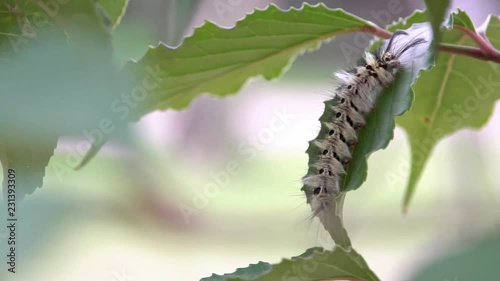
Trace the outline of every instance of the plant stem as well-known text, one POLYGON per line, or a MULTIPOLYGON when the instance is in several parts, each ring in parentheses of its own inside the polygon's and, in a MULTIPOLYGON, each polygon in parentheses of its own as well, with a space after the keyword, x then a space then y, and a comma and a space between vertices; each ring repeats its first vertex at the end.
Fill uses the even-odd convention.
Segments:
POLYGON ((482 51, 485 55, 494 56, 500 56, 500 51, 496 50, 487 39, 476 32, 461 26, 454 26, 454 28, 462 32, 471 38, 477 45, 482 51))
POLYGON ((378 37, 385 39, 389 39, 392 35, 392 33, 386 30, 374 25, 375 26, 370 26, 362 28, 360 31, 363 32, 369 33, 378 37))
POLYGON ((467 46, 456 45, 450 44, 441 43, 439 46, 438 50, 442 52, 461 55, 467 56, 482 60, 488 61, 492 61, 498 63, 500 63, 500 54, 497 55, 493 54, 485 54, 481 49, 467 46))
MULTIPOLYGON (((455 54, 467 56, 478 59, 488 61, 492 61, 500 64, 500 52, 493 47, 488 40, 484 38, 477 33, 464 27, 458 26, 453 27, 459 30, 468 36, 477 44, 479 48, 457 45, 441 43, 438 46, 438 51, 446 53, 455 54)), ((375 25, 363 28, 360 31, 368 33, 384 39, 389 39, 392 35, 392 33, 375 25)))

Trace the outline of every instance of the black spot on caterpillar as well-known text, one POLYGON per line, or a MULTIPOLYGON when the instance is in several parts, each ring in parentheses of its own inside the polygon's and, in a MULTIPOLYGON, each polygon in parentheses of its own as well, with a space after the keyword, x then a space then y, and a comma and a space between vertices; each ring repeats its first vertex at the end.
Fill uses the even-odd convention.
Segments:
POLYGON ((358 133, 365 125, 365 116, 374 109, 378 96, 384 88, 389 86, 395 81, 396 75, 402 64, 401 59, 402 55, 408 50, 427 41, 422 38, 415 38, 407 41, 403 44, 395 44, 395 38, 404 37, 409 34, 403 31, 396 31, 389 40, 385 41, 381 48, 374 52, 367 52, 359 61, 357 67, 344 71, 337 72, 338 86, 332 99, 325 101, 325 111, 320 119, 321 123, 321 128, 317 138, 309 142, 309 148, 305 151, 309 154, 308 172, 302 179, 303 185, 302 190, 306 194, 307 203, 311 205, 313 216, 317 216, 325 227, 331 226, 330 220, 334 214, 335 199, 340 193, 340 181, 345 174, 348 166, 352 159, 352 149, 358 142, 358 133))

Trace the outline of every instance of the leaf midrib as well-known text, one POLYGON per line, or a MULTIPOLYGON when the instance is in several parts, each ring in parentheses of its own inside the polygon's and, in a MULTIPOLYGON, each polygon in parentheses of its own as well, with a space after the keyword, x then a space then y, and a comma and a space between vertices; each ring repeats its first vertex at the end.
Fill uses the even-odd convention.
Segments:
MULTIPOLYGON (((455 63, 456 55, 452 54, 448 60, 444 78, 438 93, 437 96, 437 102, 436 102, 430 117, 430 124, 428 127, 425 137, 425 139, 429 139, 432 132, 433 132, 437 115, 440 108, 441 108, 441 104, 443 99, 446 87, 447 87, 454 63, 455 63)), ((467 37, 464 35, 462 35, 457 42, 457 44, 462 45, 466 41, 467 37)))

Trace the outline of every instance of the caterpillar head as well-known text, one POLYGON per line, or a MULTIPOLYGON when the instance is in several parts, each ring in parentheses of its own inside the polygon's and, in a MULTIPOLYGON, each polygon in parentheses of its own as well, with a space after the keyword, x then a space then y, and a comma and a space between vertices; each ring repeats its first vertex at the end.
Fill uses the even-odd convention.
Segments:
POLYGON ((404 40, 397 38, 403 35, 408 36, 408 33, 404 31, 399 30, 394 32, 385 47, 380 49, 384 52, 378 56, 377 63, 378 66, 387 70, 391 72, 391 73, 395 73, 401 64, 402 56, 409 50, 428 41, 423 38, 413 38, 404 40))
POLYGON ((400 66, 400 62, 392 52, 388 51, 383 54, 377 61, 377 66, 386 70, 394 74, 400 66))

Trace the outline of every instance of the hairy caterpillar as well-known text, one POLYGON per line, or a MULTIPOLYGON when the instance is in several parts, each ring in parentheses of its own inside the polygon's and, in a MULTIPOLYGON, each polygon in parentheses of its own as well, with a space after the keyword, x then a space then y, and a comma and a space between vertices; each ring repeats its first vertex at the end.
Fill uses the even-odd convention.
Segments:
POLYGON ((408 37, 408 33, 400 30, 395 32, 390 39, 385 41, 377 51, 365 53, 364 57, 360 59, 357 66, 349 70, 337 72, 335 76, 338 81, 338 86, 335 91, 333 99, 325 101, 325 111, 320 119, 321 123, 321 128, 317 138, 309 142, 309 147, 307 151, 309 155, 308 172, 302 179, 303 185, 302 189, 306 196, 307 202, 311 207, 313 215, 319 218, 325 229, 330 231, 334 224, 335 199, 340 193, 340 181, 345 174, 348 166, 352 159, 351 154, 353 148, 358 142, 358 131, 365 126, 365 118, 374 108, 378 97, 382 90, 393 83, 399 70, 405 66, 403 55, 409 50, 428 41, 423 38, 416 38, 400 40, 400 38, 408 37))

